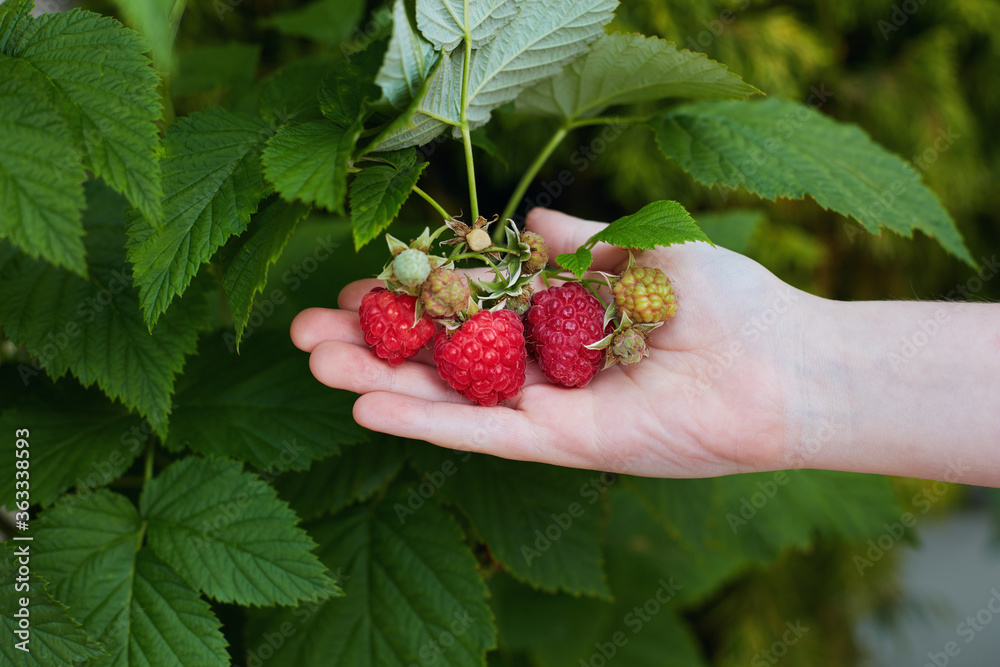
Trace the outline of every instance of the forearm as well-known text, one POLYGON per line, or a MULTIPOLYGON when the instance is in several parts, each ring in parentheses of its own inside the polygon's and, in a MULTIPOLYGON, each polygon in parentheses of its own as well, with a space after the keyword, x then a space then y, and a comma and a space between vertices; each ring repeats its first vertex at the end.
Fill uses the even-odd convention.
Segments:
POLYGON ((817 300, 809 304, 810 313, 801 342, 802 363, 796 396, 790 409, 786 463, 799 467, 881 473, 1000 487, 1000 305, 921 302, 863 302, 847 303, 817 300))

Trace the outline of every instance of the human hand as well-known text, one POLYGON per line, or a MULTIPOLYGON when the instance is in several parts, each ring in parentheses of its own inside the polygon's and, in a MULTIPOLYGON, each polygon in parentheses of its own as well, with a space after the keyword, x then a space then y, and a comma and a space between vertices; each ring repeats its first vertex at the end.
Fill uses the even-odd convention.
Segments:
MULTIPOLYGON (((316 378, 329 386, 363 394, 353 407, 356 421, 367 428, 461 450, 481 452, 507 458, 648 476, 701 477, 781 467, 799 364, 788 353, 795 349, 803 309, 792 307, 811 297, 786 285, 756 263, 740 255, 701 242, 642 252, 636 264, 660 267, 671 279, 679 304, 678 315, 651 334, 649 358, 634 366, 616 366, 602 372, 585 388, 566 389, 549 383, 534 363, 529 363, 524 391, 504 405, 488 408, 471 405, 438 377, 428 349, 396 368, 372 356, 361 335, 357 312, 362 296, 378 283, 370 279, 347 285, 339 297, 340 310, 314 308, 302 312, 292 324, 292 339, 300 349, 311 353, 310 366, 316 378)), ((574 250, 603 225, 536 208, 528 217, 527 228, 544 235, 553 256, 574 250)), ((601 244, 594 249, 594 269, 618 273, 627 261, 627 252, 601 244)))

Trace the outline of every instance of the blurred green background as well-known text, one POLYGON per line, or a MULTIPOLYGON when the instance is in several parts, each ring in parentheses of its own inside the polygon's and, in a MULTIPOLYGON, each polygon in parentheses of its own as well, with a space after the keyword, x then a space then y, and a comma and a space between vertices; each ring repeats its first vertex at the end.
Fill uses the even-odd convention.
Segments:
MULTIPOLYGON (((992 258, 1000 246, 1000 4, 995 0, 829 0, 780 2, 765 0, 624 0, 612 29, 660 36, 719 60, 769 95, 817 103, 823 113, 858 124, 878 142, 912 162, 952 214, 974 258, 992 258)), ((819 295, 839 299, 946 299, 1000 300, 1000 280, 969 282, 976 275, 927 237, 871 236, 849 221, 810 202, 765 202, 753 196, 701 187, 659 154, 648 129, 633 127, 608 142, 599 141, 601 129, 579 131, 564 144, 527 194, 536 201, 561 170, 570 168, 575 179, 550 206, 589 219, 612 220, 657 199, 675 199, 688 207, 713 239, 759 261, 787 282, 819 295), (574 166, 586 146, 600 155, 574 166)), ((922 597, 906 581, 914 571, 901 544, 859 578, 854 560, 859 545, 823 541, 808 552, 788 552, 780 561, 752 569, 687 611, 706 655, 718 666, 776 664, 761 656, 785 630, 788 619, 802 619, 811 632, 779 661, 783 665, 849 665, 865 663, 864 631, 914 645, 903 625, 910 619, 952 632, 941 614, 942 597, 922 597)), ((219 103, 235 108, 254 103, 249 91, 287 63, 312 55, 344 55, 343 43, 363 46, 386 25, 368 18, 384 4, 370 1, 365 9, 348 0, 322 15, 308 13, 302 0, 209 0, 189 3, 177 40, 178 61, 161 67, 182 72, 183 88, 170 90, 176 116, 219 103), (218 48, 235 40, 246 45, 242 50, 218 48)), ((551 134, 552 126, 501 110, 487 132, 503 161, 478 153, 482 210, 499 212, 522 171, 551 134)), ((268 321, 267 327, 283 328, 302 307, 333 304, 341 284, 371 273, 383 249, 368 247, 356 261, 324 264, 268 321)), ((970 536, 984 531, 986 507, 1000 505, 994 492, 949 485, 929 506, 917 530, 930 526, 937 540, 953 540, 947 528, 974 516, 970 536)), ((466 197, 461 147, 451 142, 436 147, 421 185, 451 209, 459 209, 466 197)), ((331 234, 350 247, 350 229, 341 221, 315 214, 300 230, 272 275, 276 281, 314 247, 316 236, 331 234)), ((912 512, 930 487, 926 481, 897 480, 901 507, 912 512)), ((408 203, 401 223, 423 227, 429 210, 418 201, 408 203)), ((899 645, 873 664, 911 664, 899 645)), ((955 573, 944 554, 941 567, 922 576, 947 578, 955 573)), ((83 2, 88 8, 121 16, 112 2, 83 2)), ((1000 585, 1000 567, 993 552, 992 571, 991 585, 1000 585)), ((922 547, 907 545, 912 555, 922 547)))

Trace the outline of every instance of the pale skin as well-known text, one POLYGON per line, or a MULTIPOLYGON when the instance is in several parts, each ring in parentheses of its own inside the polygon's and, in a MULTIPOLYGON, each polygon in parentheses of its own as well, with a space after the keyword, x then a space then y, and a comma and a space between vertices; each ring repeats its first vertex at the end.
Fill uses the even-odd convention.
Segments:
MULTIPOLYGON (((531 361, 524 390, 515 398, 491 409, 470 404, 439 378, 427 349, 401 366, 391 367, 371 354, 361 336, 357 312, 362 296, 379 283, 371 279, 354 282, 341 291, 338 309, 311 308, 299 314, 291 326, 292 341, 310 355, 310 370, 325 385, 359 393, 353 417, 366 428, 455 449, 571 467, 667 478, 707 477, 745 472, 808 468, 897 475, 1000 487, 1000 305, 932 302, 835 302, 794 289, 748 258, 707 244, 695 243, 642 252, 638 265, 659 267, 671 278, 679 305, 678 315, 652 334, 650 356, 638 365, 610 367, 584 388, 566 389, 550 384, 531 361)), ((573 251, 603 225, 536 208, 528 217, 527 228, 544 235, 552 255, 573 251)), ((616 273, 624 267, 628 253, 613 247, 597 246, 594 269, 616 273)))

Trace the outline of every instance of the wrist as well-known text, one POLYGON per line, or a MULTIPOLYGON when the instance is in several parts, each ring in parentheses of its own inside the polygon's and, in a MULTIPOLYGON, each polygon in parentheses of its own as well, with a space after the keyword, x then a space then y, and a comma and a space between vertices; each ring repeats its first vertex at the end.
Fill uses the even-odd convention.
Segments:
POLYGON ((788 412, 789 424, 785 446, 785 466, 791 468, 852 469, 851 462, 846 460, 861 438, 857 404, 876 404, 881 398, 875 388, 881 386, 884 372, 880 362, 884 357, 884 340, 880 339, 862 313, 851 304, 811 296, 803 308, 802 334, 797 356, 793 358, 794 370, 788 412))
POLYGON ((786 466, 900 475, 972 483, 994 483, 1000 463, 995 444, 1000 436, 1000 400, 996 391, 996 375, 1000 368, 1000 354, 996 354, 996 330, 987 323, 995 319, 996 305, 921 302, 841 302, 812 298, 805 308, 800 358, 794 360, 799 369, 790 394, 788 438, 785 445, 786 466))

